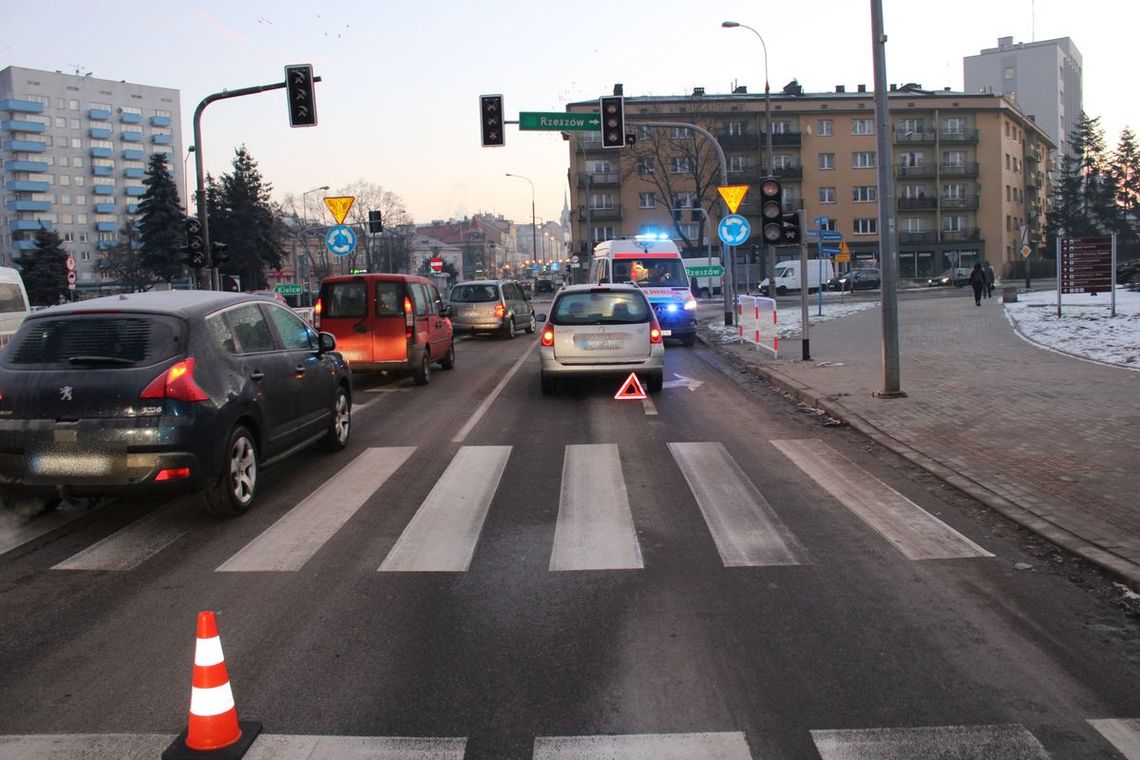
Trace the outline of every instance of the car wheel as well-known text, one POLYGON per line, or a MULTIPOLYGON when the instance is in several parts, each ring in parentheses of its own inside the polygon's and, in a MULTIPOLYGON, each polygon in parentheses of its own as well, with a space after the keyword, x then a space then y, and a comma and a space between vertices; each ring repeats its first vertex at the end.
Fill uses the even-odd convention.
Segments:
POLYGON ((782 296, 786 295, 787 291, 786 287, 782 286, 778 286, 776 290, 777 295, 782 296))
POLYGON ((647 376, 646 389, 648 393, 657 393, 663 390, 663 373, 655 373, 647 376))
POLYGON ((449 346, 448 350, 444 357, 440 363, 441 368, 445 370, 450 370, 454 368, 455 364, 455 354, 454 343, 452 342, 449 346))
POLYGON ((329 431, 322 442, 325 450, 334 452, 344 449, 347 445, 350 433, 351 417, 351 406, 347 393, 343 387, 338 387, 333 405, 329 431))
POLYGON ((506 318, 506 323, 504 327, 504 337, 509 340, 514 338, 516 334, 514 320, 513 316, 509 315, 506 318))
POLYGON ((252 435, 246 427, 238 425, 230 434, 226 448, 222 473, 216 484, 205 492, 205 505, 208 513, 215 516, 235 516, 248 512, 255 498, 258 472, 258 455, 256 445, 252 435))
POLYGON ((415 371, 413 377, 416 385, 425 385, 429 383, 431 378, 431 361, 430 354, 427 347, 425 346, 419 367, 415 371))
POLYGON ((556 379, 553 375, 543 372, 540 375, 540 384, 543 395, 553 395, 556 391, 556 379))
POLYGON ((526 332, 528 334, 534 334, 537 329, 537 324, 536 319, 534 314, 532 313, 529 318, 528 327, 527 325, 526 332))

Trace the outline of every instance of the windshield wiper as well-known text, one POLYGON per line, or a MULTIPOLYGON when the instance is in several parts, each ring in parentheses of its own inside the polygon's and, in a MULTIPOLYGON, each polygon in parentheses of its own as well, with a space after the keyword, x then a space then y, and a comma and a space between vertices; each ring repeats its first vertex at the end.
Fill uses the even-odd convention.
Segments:
POLYGON ((69 364, 101 364, 117 366, 131 366, 137 363, 133 360, 120 357, 91 355, 83 355, 81 356, 73 356, 68 358, 69 364))

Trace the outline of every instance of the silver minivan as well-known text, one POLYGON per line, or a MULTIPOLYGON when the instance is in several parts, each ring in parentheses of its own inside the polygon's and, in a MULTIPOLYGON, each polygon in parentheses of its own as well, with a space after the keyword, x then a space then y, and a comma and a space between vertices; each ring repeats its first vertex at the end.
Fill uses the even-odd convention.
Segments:
POLYGON ((454 286, 449 297, 452 325, 456 333, 474 333, 499 334, 512 339, 520 330, 532 334, 536 331, 535 313, 529 297, 517 280, 476 280, 461 282, 454 286))

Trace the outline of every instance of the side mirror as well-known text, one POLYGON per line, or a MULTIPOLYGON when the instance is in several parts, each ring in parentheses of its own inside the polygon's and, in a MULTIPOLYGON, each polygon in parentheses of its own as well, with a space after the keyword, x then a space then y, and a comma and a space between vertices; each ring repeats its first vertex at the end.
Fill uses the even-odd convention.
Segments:
POLYGON ((326 332, 321 332, 319 335, 319 352, 322 353, 333 352, 336 348, 336 339, 333 334, 326 332))
POLYGON ((443 304, 440 310, 440 317, 450 317, 452 313, 451 307, 447 304, 443 304))
POLYGON ((535 317, 536 322, 544 322, 547 320, 548 316, 546 313, 537 313, 535 317))

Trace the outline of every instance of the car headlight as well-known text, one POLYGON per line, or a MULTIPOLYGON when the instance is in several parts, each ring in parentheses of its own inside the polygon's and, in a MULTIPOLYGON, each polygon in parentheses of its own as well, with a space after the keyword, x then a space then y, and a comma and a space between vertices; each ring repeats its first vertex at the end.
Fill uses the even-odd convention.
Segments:
POLYGON ((684 309, 689 311, 693 311, 697 310, 698 305, 695 299, 690 298, 685 301, 684 305, 684 309))
POLYGON ((667 313, 676 313, 678 310, 678 305, 675 303, 668 303, 665 308, 667 313))

